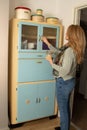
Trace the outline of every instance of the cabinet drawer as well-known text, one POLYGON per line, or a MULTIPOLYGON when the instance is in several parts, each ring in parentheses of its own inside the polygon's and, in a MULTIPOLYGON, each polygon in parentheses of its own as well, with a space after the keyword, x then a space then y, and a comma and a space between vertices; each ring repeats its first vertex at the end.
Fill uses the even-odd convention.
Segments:
POLYGON ((29 84, 18 85, 17 94, 17 122, 24 122, 24 121, 36 119, 44 117, 50 116, 54 114, 55 100, 55 81, 53 82, 48 82, 29 84))
POLYGON ((18 60, 18 82, 28 82, 32 81, 45 80, 50 80, 54 79, 52 72, 52 68, 48 61, 44 59, 42 60, 38 59, 30 60, 19 59, 21 60, 18 60))
POLYGON ((18 57, 19 59, 22 58, 45 58, 46 57, 46 53, 35 53, 29 52, 31 53, 28 52, 24 53, 23 51, 22 53, 18 53, 18 57))

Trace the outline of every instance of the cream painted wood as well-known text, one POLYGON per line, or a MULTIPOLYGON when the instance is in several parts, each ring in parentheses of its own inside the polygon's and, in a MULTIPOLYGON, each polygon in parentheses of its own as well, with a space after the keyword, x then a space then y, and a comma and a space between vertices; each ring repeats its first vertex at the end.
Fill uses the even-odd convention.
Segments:
POLYGON ((17 86, 17 83, 15 82, 17 78, 17 72, 16 74, 17 70, 17 63, 18 65, 17 60, 17 54, 18 56, 17 51, 17 45, 18 33, 18 29, 16 21, 10 21, 10 51, 9 49, 10 53, 9 57, 10 57, 9 61, 11 66, 8 67, 10 68, 9 75, 9 80, 10 78, 9 83, 9 87, 10 93, 9 94, 9 98, 10 104, 9 102, 10 106, 9 105, 10 109, 11 117, 11 122, 17 123, 16 122, 16 114, 17 112, 16 107, 17 109, 16 103, 17 101, 16 96, 17 98, 16 94, 16 90, 15 86, 17 86), (12 27, 13 25, 13 29, 12 27))

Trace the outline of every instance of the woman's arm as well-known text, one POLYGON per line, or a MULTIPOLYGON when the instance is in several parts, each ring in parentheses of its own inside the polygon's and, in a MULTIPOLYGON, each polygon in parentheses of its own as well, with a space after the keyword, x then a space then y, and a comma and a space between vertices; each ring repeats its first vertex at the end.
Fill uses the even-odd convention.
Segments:
POLYGON ((47 45, 51 52, 56 53, 54 54, 58 54, 58 50, 59 52, 58 48, 53 47, 50 42, 49 42, 45 36, 42 36, 41 40, 47 45))
POLYGON ((53 63, 51 63, 53 69, 54 69, 58 71, 60 76, 62 77, 70 73, 73 63, 74 58, 73 53, 71 49, 67 49, 65 52, 63 60, 62 66, 57 65, 53 63))
POLYGON ((51 44, 50 44, 45 36, 42 36, 41 39, 49 48, 51 44))
POLYGON ((53 63, 51 56, 47 56, 46 58, 50 63, 52 66, 52 68, 58 71, 60 76, 62 77, 70 73, 70 72, 72 68, 73 63, 75 56, 74 58, 73 53, 71 49, 67 49, 65 52, 63 60, 62 66, 56 65, 58 64, 53 63))

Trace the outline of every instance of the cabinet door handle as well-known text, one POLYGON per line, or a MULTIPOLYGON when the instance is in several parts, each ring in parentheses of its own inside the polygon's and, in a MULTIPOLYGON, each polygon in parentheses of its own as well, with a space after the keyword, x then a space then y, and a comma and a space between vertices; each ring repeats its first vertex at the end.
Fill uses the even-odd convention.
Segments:
POLYGON ((30 104, 30 100, 28 99, 27 98, 25 102, 27 105, 30 104))
POLYGON ((38 61, 37 63, 42 63, 42 61, 38 61))
POLYGON ((36 98, 36 103, 38 103, 38 98, 36 98))
POLYGON ((42 55, 38 55, 38 57, 42 57, 42 55))
POLYGON ((42 102, 41 101, 40 97, 38 100, 38 103, 42 102))

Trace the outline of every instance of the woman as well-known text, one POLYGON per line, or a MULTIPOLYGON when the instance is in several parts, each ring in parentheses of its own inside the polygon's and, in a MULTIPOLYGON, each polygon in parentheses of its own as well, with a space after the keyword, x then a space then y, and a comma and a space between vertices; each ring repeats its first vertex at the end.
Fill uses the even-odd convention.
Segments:
MULTIPOLYGON (((59 59, 58 63, 57 64, 53 62, 52 57, 51 55, 46 56, 46 58, 49 62, 51 64, 52 68, 58 72, 58 75, 54 76, 56 77, 56 93, 58 104, 58 105, 60 112, 60 127, 56 127, 55 130, 70 130, 70 112, 69 103, 70 95, 75 85, 75 79, 76 69, 76 65, 82 63, 83 59, 84 52, 85 48, 86 41, 85 40, 85 35, 83 29, 78 25, 70 25, 67 30, 66 35, 66 40, 68 40, 67 44, 65 44, 66 48, 64 51, 64 52, 59 59)), ((42 40, 49 48, 50 49, 55 52, 59 52, 59 50, 58 50, 51 45, 46 38, 43 35, 42 40)))

